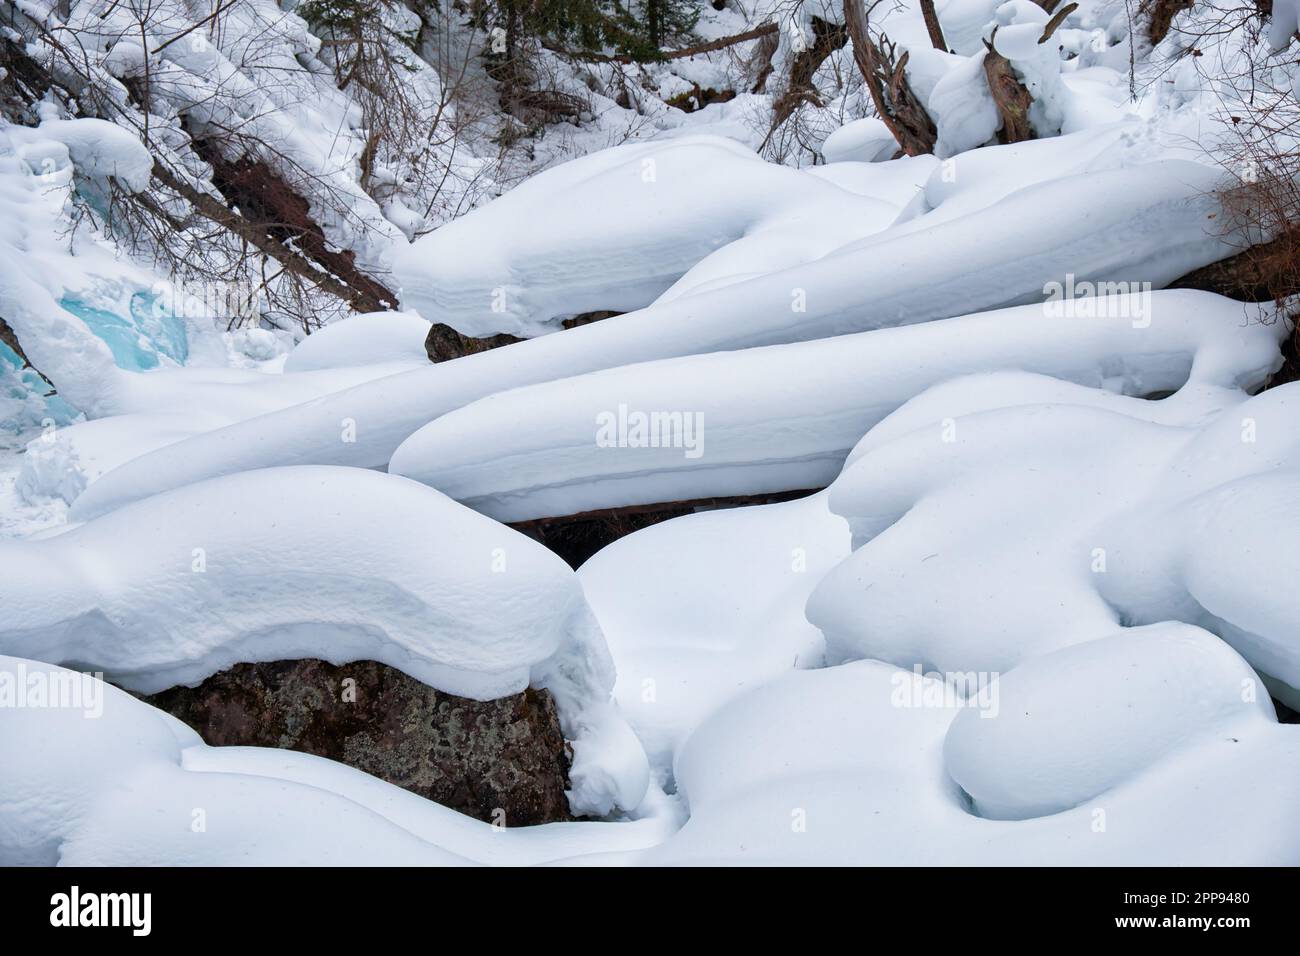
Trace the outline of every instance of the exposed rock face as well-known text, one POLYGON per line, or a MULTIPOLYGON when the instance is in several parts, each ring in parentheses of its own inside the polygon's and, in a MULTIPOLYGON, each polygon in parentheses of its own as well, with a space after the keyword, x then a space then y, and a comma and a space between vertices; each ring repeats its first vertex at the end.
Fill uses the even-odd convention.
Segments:
POLYGON ((425 340, 426 353, 431 362, 436 363, 484 351, 522 341, 522 339, 503 333, 483 338, 476 338, 464 335, 447 325, 434 322, 425 340))
POLYGON ((620 315, 625 313, 609 310, 600 310, 576 315, 562 321, 561 325, 564 330, 574 328, 620 315))
POLYGON ((819 489, 807 489, 734 497, 702 499, 617 508, 513 523, 511 527, 533 538, 562 558, 575 570, 598 551, 619 538, 663 521, 705 510, 766 504, 792 500, 816 493, 819 489))
POLYGON ((566 797, 570 752, 561 732, 554 701, 547 691, 530 689, 521 694, 484 703, 436 691, 400 671, 372 660, 337 666, 315 659, 237 665, 210 677, 194 688, 177 687, 142 698, 196 729, 210 746, 247 745, 292 749, 337 760, 481 820, 517 826, 572 819, 566 797))

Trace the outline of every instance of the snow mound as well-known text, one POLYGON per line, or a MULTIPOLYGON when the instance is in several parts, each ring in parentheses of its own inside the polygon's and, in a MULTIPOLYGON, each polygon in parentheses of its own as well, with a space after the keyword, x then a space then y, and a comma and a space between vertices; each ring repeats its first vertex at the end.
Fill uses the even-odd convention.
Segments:
POLYGON ((289 373, 354 366, 390 365, 394 363, 408 363, 417 366, 429 363, 424 344, 431 324, 412 313, 364 313, 327 326, 301 341, 286 358, 283 371, 289 373))
POLYGON ((944 747, 945 768, 973 800, 976 813, 996 819, 1020 819, 1057 813, 1090 801, 1172 752, 1230 734, 1236 724, 1272 718, 1272 708, 1262 684, 1242 658, 1210 633, 1186 625, 1164 624, 1134 630, 1071 647, 1027 661, 996 680, 979 707, 962 708, 947 731, 944 747))
POLYGON ((438 418, 406 440, 391 457, 390 471, 422 481, 498 520, 516 521, 616 507, 824 487, 835 477, 854 443, 884 416, 930 386, 963 374, 1013 367, 1136 396, 1175 390, 1188 381, 1256 389, 1279 362, 1277 343, 1284 323, 1261 324, 1272 312, 1201 292, 1168 291, 1068 301, 1070 315, 1057 315, 1049 303, 817 341, 643 363, 499 393, 438 418))
POLYGON ((899 148, 896 140, 883 121, 875 117, 852 120, 833 132, 822 144, 822 154, 827 163, 851 162, 875 162, 891 159, 899 148))
POLYGON ((1271 574, 1285 574, 1293 559, 1265 542, 1284 539, 1297 480, 1295 449, 1300 446, 1293 410, 1300 388, 1288 384, 1251 398, 1232 388, 1190 389, 1157 403, 1110 395, 1104 402, 1083 388, 1019 381, 1016 395, 1001 376, 975 376, 942 387, 942 400, 924 395, 879 426, 889 432, 874 442, 870 432, 830 492, 830 507, 850 520, 855 552, 821 581, 807 604, 809 617, 826 634, 830 659, 879 658, 908 668, 917 662, 943 670, 1004 671, 1032 655, 1099 637, 1122 622, 1139 624, 1178 619, 1216 632, 1273 684, 1283 700, 1296 699, 1300 654, 1292 623, 1300 618, 1292 592, 1271 586, 1271 574), (1007 612, 1008 581, 1017 581, 1014 615, 1007 612))
POLYGON ((654 143, 615 147, 548 169, 495 200, 399 251, 394 266, 405 306, 472 336, 503 332, 531 336, 555 328, 561 318, 596 310, 626 311, 647 306, 693 265, 721 246, 796 214, 811 220, 878 218, 872 201, 845 193, 826 180, 765 162, 734 141, 712 136, 687 136, 654 143))
POLYGON ((574 807, 607 813, 615 803, 632 808, 645 792, 646 770, 639 746, 608 702, 615 675, 605 644, 575 577, 559 558, 525 537, 406 479, 361 470, 303 467, 246 473, 192 486, 147 500, 44 540, 0 543, 5 619, 0 625, 0 647, 4 652, 93 668, 129 689, 150 692, 198 681, 235 663, 318 657, 336 664, 362 659, 377 659, 445 692, 485 700, 516 693, 531 683, 554 693, 566 735, 575 740, 574 807))
MULTIPOLYGON (((1094 783, 1110 781, 1076 806, 1033 819, 997 820, 978 817, 945 769, 945 738, 972 720, 988 735, 1004 732, 1011 704, 1070 688, 1070 659, 1030 669, 1004 697, 996 717, 987 719, 942 680, 868 660, 820 670, 790 672, 727 703, 688 737, 676 761, 676 782, 692 813, 683 829, 641 858, 648 864, 915 865, 1280 865, 1300 859, 1288 792, 1299 779, 1300 732, 1275 723, 1268 707, 1240 704, 1234 717, 1229 698, 1250 669, 1211 636, 1177 624, 1136 630, 1091 644, 1089 675, 1109 675, 1093 686, 1120 715, 1085 710, 1068 737, 1096 756, 1094 783), (1139 685, 1184 714, 1197 714, 1197 730, 1175 744, 1176 726, 1127 728, 1117 741, 1124 700, 1139 685), (1177 673, 1196 682, 1186 689, 1161 678, 1170 664, 1147 653, 1148 647, 1172 642, 1194 649, 1193 660, 1177 673), (1231 683, 1227 690, 1213 687, 1219 716, 1202 714, 1193 694, 1220 681, 1231 683), (1133 743, 1162 735, 1168 746, 1145 761, 1133 743), (1233 820, 1232 827, 1205 827, 1206 818, 1233 820)), ((1049 737, 1010 731, 1007 743, 1026 743, 1034 758, 1060 763, 1071 754, 1049 737)), ((998 766, 1023 780, 1032 775, 1031 768, 998 766)), ((1009 686, 1020 669, 1001 676, 1009 686)))
POLYGON ((17 147, 18 154, 34 170, 46 175, 64 168, 71 161, 79 174, 89 178, 114 178, 131 192, 141 192, 150 182, 153 158, 144 144, 122 126, 98 118, 81 118, 66 120, 47 118, 37 127, 7 126, 5 133, 17 147))

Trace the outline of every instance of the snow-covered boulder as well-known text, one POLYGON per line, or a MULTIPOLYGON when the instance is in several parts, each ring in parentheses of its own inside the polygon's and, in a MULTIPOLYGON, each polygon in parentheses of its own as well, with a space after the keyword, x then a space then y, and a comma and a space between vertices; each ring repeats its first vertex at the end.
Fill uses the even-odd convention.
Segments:
POLYGON ((501 827, 478 821, 344 765, 304 753, 249 747, 208 747, 184 724, 109 684, 52 665, 0 655, 0 692, 7 694, 0 719, 0 865, 464 865, 468 863, 528 864, 599 851, 635 851, 661 841, 674 826, 672 815, 659 814, 615 827, 602 823, 566 823, 532 828, 501 827))
POLYGON ((188 487, 146 500, 43 540, 0 543, 1 593, 6 613, 0 625, 0 651, 89 667, 131 690, 150 692, 199 681, 234 664, 319 657, 335 664, 371 659, 393 666, 436 689, 482 701, 517 694, 529 685, 550 689, 575 750, 572 802, 576 811, 605 813, 614 805, 634 807, 646 786, 644 755, 609 701, 615 671, 576 578, 560 559, 530 540, 406 479, 362 470, 306 467, 250 472, 188 487))
MULTIPOLYGON (((1276 723, 1267 706, 1230 702, 1248 668, 1209 634, 1172 625, 1089 644, 1091 685, 1114 709, 1085 701, 1083 688, 1072 689, 1071 658, 1028 669, 990 717, 940 679, 868 660, 815 671, 790 671, 738 696, 702 723, 684 744, 675 762, 676 781, 692 812, 684 828, 641 858, 651 864, 956 865, 1288 865, 1300 859, 1292 791, 1300 782, 1300 732, 1276 723), (1000 777, 1031 782, 1038 762, 1063 767, 1073 753, 1052 736, 1006 725, 1008 708, 1066 691, 1078 726, 1065 728, 1091 759, 1057 779, 1083 802, 1033 819, 999 820, 978 816, 945 768, 945 739, 973 721, 986 736, 1000 777), (1171 716, 1154 727, 1126 729, 1123 702, 1140 688, 1156 696, 1143 704, 1146 715, 1169 705, 1171 716), (1194 651, 1182 665, 1147 653, 1151 641, 1172 641, 1194 651), (1211 691, 1216 705, 1202 709, 1197 692, 1211 691), (1172 713, 1194 720, 1182 736, 1172 713), (1029 764, 1010 766, 1017 745, 1029 764), (1206 827, 1205 820, 1231 820, 1231 825, 1206 827), (1172 672, 1193 684, 1163 679, 1172 672)), ((1001 677, 1010 685, 1017 670, 1001 677)))
POLYGON ((34 170, 46 176, 72 164, 79 175, 91 179, 106 179, 111 177, 131 192, 140 192, 149 185, 154 158, 140 140, 123 126, 102 119, 86 117, 65 120, 56 118, 46 109, 47 116, 37 128, 10 126, 5 132, 17 148, 18 155, 34 170))
POLYGON ((876 162, 892 158, 899 148, 896 140, 883 121, 875 116, 851 121, 830 134, 822 144, 821 152, 827 163, 852 162, 876 162))

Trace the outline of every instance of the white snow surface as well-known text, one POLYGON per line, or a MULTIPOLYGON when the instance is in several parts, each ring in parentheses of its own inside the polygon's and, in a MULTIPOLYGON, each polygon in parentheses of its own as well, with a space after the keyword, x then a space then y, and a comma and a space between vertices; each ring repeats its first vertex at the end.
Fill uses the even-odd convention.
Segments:
POLYGON ((834 478, 859 435, 927 387, 964 374, 1013 367, 1138 397, 1175 390, 1187 382, 1256 389, 1280 363, 1276 342, 1288 330, 1269 310, 1190 290, 1072 300, 1069 304, 1078 314, 1056 315, 1049 303, 789 345, 716 353, 622 367, 492 395, 439 418, 402 443, 390 462, 390 471, 420 480, 499 520, 516 521, 616 507, 823 487, 834 478))
MULTIPOLYGON (((73 35, 112 104, 130 104, 123 81, 150 71, 151 131, 36 104, 31 127, 0 121, 0 311, 40 374, 0 348, 0 737, 0 864, 875 864, 1300 865, 1300 729, 1278 723, 1269 697, 1300 708, 1300 600, 1295 593, 1300 383, 1262 391, 1292 325, 1273 309, 1163 286, 1241 247, 1218 193, 1241 182, 1228 118, 1257 108, 1246 95, 1294 97, 1295 0, 1277 0, 1262 40, 1211 28, 1226 8, 1212 0, 1180 13, 1164 42, 1134 44, 1121 4, 1084 2, 1040 45, 1046 14, 1027 0, 946 0, 937 5, 950 52, 934 51, 912 0, 872 15, 907 57, 906 78, 937 124, 936 155, 903 158, 854 77, 851 48, 836 49, 819 68, 793 138, 768 134, 771 106, 817 17, 839 23, 840 4, 702 6, 700 37, 722 37, 774 18, 782 24, 768 91, 752 93, 748 46, 639 68, 542 59, 584 114, 500 155, 489 139, 417 159, 382 147, 363 176, 366 121, 307 22, 267 0, 237 0, 207 41, 186 4, 162 0, 144 38, 126 6, 74 0, 66 25, 48 0, 32 0, 13 21, 38 58, 49 55, 32 23, 73 35), (571 808, 600 819, 500 831, 332 761, 274 749, 209 747, 174 719, 75 668, 142 692, 198 681, 231 663, 296 657, 381 660, 444 691, 488 699, 533 685, 553 691, 573 754, 571 808), (251 153, 297 185, 332 246, 399 291, 407 312, 350 316, 307 336, 272 321, 231 331, 207 313, 160 324, 156 267, 128 255, 85 209, 114 190, 148 190, 155 158, 211 190, 188 137, 209 127, 246 129, 251 153), (694 511, 617 539, 574 572, 536 542, 500 523, 684 500, 694 511), (999 120, 983 76, 988 42, 1034 95, 1032 141, 998 147, 999 120), (422 346, 431 321, 477 336, 510 331, 528 341, 430 366, 422 346), (688 114, 663 102, 698 85, 739 95, 688 114), (720 509, 709 499, 825 488, 793 501, 720 509), (638 413, 681 424, 677 442, 641 442, 638 413), (597 310, 627 313, 559 332, 563 318, 597 310)), ((408 95, 442 111, 443 78, 397 41, 408 95)), ((388 26, 411 27, 409 11, 391 8, 388 26)))
POLYGON ((727 138, 703 136, 616 147, 551 168, 489 204, 420 239, 400 252, 394 266, 405 306, 471 336, 503 332, 535 336, 572 315, 599 310, 629 311, 649 305, 695 263, 733 241, 802 220, 850 219, 860 221, 860 229, 885 228, 895 215, 886 204, 839 189, 818 176, 770 164, 727 138))
MULTIPOLYGON (((1117 625, 1179 620, 1213 629, 1293 700, 1300 671, 1300 646, 1279 623, 1293 602, 1289 591, 1273 590, 1243 567, 1268 541, 1247 536, 1272 514, 1274 527, 1287 520, 1277 503, 1281 489, 1295 482, 1292 459, 1298 433, 1286 417, 1300 389, 1289 384, 1250 399, 1233 390, 1189 390, 1157 403, 1106 395, 1055 382, 978 376, 950 383, 898 411, 897 426, 876 442, 870 432, 830 491, 830 508, 849 519, 856 550, 820 582, 808 602, 808 617, 825 634, 831 661, 868 656, 909 667, 918 662, 942 670, 1005 671, 1031 655, 1092 639, 1117 625), (1017 581, 1016 614, 1005 613, 1008 581, 1017 581), (986 545, 993 528, 1003 543, 994 550, 986 545)), ((1290 561, 1269 547, 1266 560, 1275 571, 1290 561)))
POLYGON ((827 162, 832 164, 846 161, 873 162, 892 159, 898 148, 897 141, 882 120, 872 117, 852 121, 833 132, 822 144, 822 153, 827 162))
MULTIPOLYGON (((677 781, 690 803, 691 818, 676 835, 641 858, 650 864, 823 864, 834 862, 887 865, 1267 865, 1295 859, 1299 850, 1285 791, 1298 777, 1295 761, 1300 735, 1275 723, 1267 707, 1240 704, 1208 719, 1180 745, 1162 726, 1151 728, 1112 715, 1137 693, 1150 693, 1172 710, 1183 699, 1181 686, 1149 672, 1130 678, 1132 661, 1192 649, 1184 675, 1204 684, 1238 683, 1250 671, 1229 652, 1205 649, 1215 638, 1183 625, 1166 625, 1089 644, 1100 679, 1093 687, 1101 719, 1091 709, 1075 712, 1072 737, 1087 738, 1093 754, 1111 744, 1115 751, 1095 773, 1105 789, 1058 813, 1004 822, 975 815, 945 762, 957 721, 980 720, 979 712, 948 702, 943 683, 872 660, 784 676, 731 702, 693 734, 677 759, 677 781), (1124 766, 1136 752, 1154 756, 1139 770, 1124 766), (1205 827, 1205 819, 1221 820, 1230 811, 1232 827, 1205 827)), ((1059 759, 1052 709, 1024 720, 1018 741, 980 741, 990 760, 1005 760, 1009 746, 1020 742, 1025 758, 1048 765, 1059 759)), ((1072 685, 1071 660, 1042 659, 1042 666, 1025 675, 1026 691, 1048 698, 1072 685)), ((986 721, 992 733, 1007 732, 1001 716, 986 721)))
POLYGON ((327 326, 302 340, 285 359, 283 370, 287 373, 364 366, 383 366, 392 363, 407 363, 415 367, 428 363, 424 342, 431 324, 415 314, 386 312, 362 314, 327 326))

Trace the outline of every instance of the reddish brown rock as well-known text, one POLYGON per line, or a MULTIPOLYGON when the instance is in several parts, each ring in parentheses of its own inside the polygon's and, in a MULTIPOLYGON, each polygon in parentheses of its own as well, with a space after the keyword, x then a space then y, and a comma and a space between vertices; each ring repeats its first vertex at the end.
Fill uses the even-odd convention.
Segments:
POLYGON ((510 697, 481 702, 442 693, 389 666, 369 660, 336 667, 316 659, 237 665, 210 677, 194 688, 176 687, 142 699, 192 726, 210 746, 245 745, 291 749, 337 760, 481 820, 518 826, 572 819, 565 796, 571 754, 561 732, 554 701, 547 691, 530 689, 510 697))

